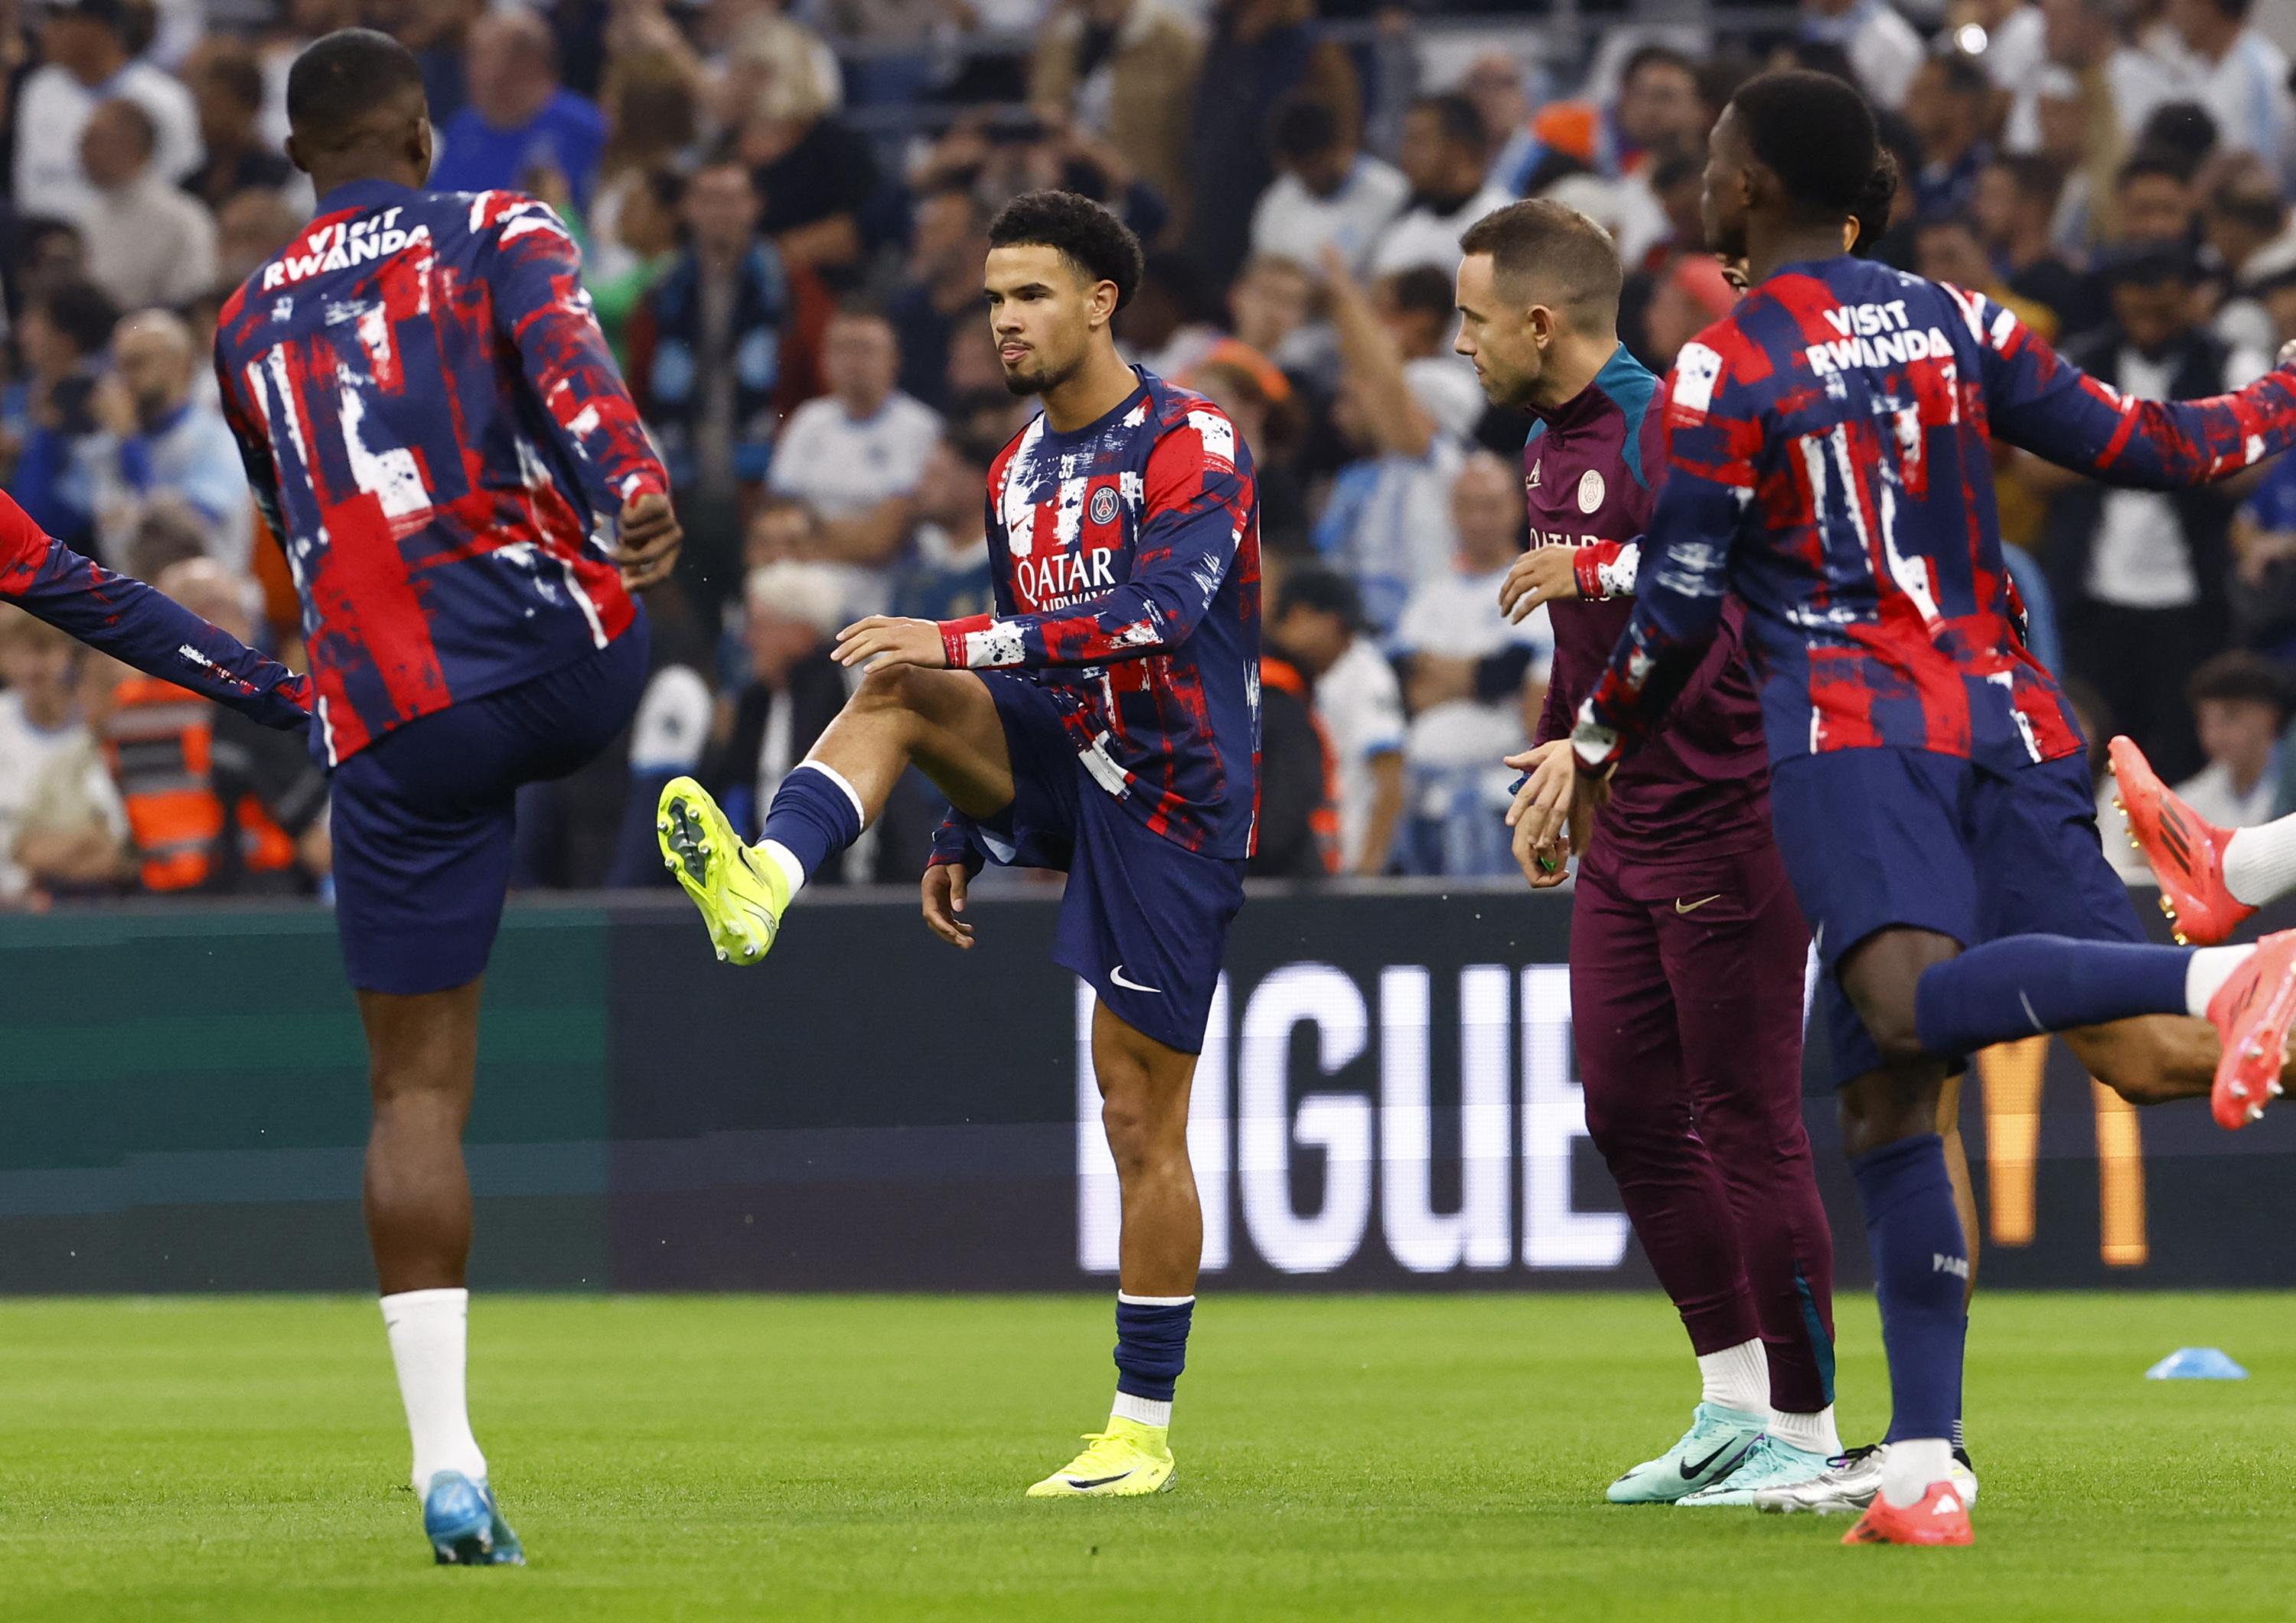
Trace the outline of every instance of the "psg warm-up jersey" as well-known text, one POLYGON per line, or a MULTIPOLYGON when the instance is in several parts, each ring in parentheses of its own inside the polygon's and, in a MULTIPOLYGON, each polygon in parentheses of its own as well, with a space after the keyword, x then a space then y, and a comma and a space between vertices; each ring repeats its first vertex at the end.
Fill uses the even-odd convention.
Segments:
POLYGON ((241 442, 258 505, 285 548, 301 597, 322 754, 335 764, 400 723, 556 669, 603 646, 628 626, 636 612, 608 553, 613 517, 629 497, 666 489, 666 480, 592 314, 572 237, 547 206, 521 193, 437 194, 369 179, 331 192, 308 229, 233 295, 220 314, 216 361, 227 417, 241 442))
POLYGON ((988 518, 996 614, 942 625, 950 665, 980 669, 1021 667, 1062 699, 1082 770, 1157 833, 1188 849, 1230 860, 1249 855, 1257 812, 1260 646, 1258 510, 1249 453, 1227 416, 1211 402, 1142 371, 1140 389, 1105 418, 1070 433, 1054 432, 1040 416, 994 462, 988 481, 988 518))
MULTIPOLYGON (((1710 635, 1728 591, 1743 602, 1772 758, 1887 745, 1964 757, 2002 770, 2076 753, 2082 744, 2059 689, 2015 635, 1986 442, 1989 435, 2115 483, 2170 489, 2234 471, 2296 443, 2296 372, 2276 370, 2236 394, 2184 403, 2136 400, 2079 372, 1991 300, 1863 260, 1843 258, 1784 266, 1678 356, 1663 405, 1668 470, 1650 525, 1631 624, 1580 716, 1582 729, 1608 729, 1630 749, 1657 721, 1710 635)), ((1580 752, 1591 756, 1603 740, 1587 730, 1580 752)))

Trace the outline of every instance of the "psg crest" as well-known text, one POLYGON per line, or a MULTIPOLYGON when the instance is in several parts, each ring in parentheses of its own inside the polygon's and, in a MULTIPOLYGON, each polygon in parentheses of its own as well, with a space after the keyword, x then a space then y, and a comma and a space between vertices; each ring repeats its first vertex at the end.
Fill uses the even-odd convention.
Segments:
POLYGON ((1118 511, 1118 494, 1112 487, 1103 486, 1094 492, 1090 506, 1090 520, 1096 525, 1106 525, 1115 522, 1118 511))

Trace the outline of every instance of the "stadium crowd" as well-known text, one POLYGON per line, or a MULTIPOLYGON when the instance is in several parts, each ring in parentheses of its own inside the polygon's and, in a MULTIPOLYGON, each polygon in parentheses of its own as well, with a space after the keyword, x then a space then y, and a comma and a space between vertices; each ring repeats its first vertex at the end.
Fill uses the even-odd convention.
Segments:
MULTIPOLYGON (((1528 419, 1486 408, 1472 369, 1450 352, 1459 234, 1487 211, 1525 194, 1564 199, 1611 228, 1630 270, 1621 331, 1656 370, 1734 296, 1699 236, 1703 143, 1718 108, 1750 73, 1784 62, 1854 78, 1879 106, 1901 180, 1881 258, 1994 296, 2101 377, 2136 395, 2187 399, 2239 386, 2296 332, 2296 111, 2288 58, 2237 0, 1805 0, 1738 36, 1592 9, 1591 53, 1558 61, 1537 11, 1310 0, 0 0, 5 386, 0 386, 0 482, 45 529, 295 662, 294 584, 252 511, 206 357, 222 299, 309 218, 311 192, 283 154, 284 71, 302 43, 353 22, 395 32, 424 63, 446 189, 528 188, 552 202, 584 241, 592 298, 675 478, 689 544, 676 582, 652 597, 657 670, 626 751, 521 805, 521 882, 562 887, 660 884, 651 808, 668 777, 693 770, 750 820, 844 701, 849 679, 826 653, 838 627, 871 612, 953 618, 987 606, 985 472, 1034 406, 1005 391, 979 300, 988 218, 1009 196, 1054 185, 1103 199, 1148 245, 1148 278, 1118 325, 1130 357, 1225 407, 1256 458, 1267 581, 1262 876, 1507 873, 1505 768, 1538 720, 1550 644, 1541 616, 1510 626, 1497 585, 1526 539, 1520 453, 1528 419)), ((2038 653, 2070 681, 2095 740, 2127 730, 2207 817, 2241 826, 2296 809, 2296 460, 2183 496, 2108 490, 1998 446, 1998 501, 2038 653)), ((295 744, 104 661, 12 609, 0 634, 0 908, 78 898, 323 890, 328 869, 325 778, 295 744)), ((843 861, 845 880, 913 882, 939 810, 920 779, 843 861)))

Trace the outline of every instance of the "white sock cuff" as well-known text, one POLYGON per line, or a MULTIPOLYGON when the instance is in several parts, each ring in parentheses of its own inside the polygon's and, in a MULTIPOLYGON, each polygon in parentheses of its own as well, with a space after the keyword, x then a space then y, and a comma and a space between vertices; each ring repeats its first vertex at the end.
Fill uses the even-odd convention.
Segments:
POLYGON ((1751 1415, 1766 1416, 1769 1413, 1769 1388, 1767 1355, 1760 1339, 1755 1339, 1697 1357, 1702 1379, 1702 1401, 1751 1415))
POLYGON ((869 820, 861 797, 852 784, 833 768, 820 761, 808 758, 800 762, 791 770, 810 769, 825 776, 841 791, 852 806, 857 823, 865 829, 869 820))
POLYGON ((1772 1411, 1768 1430, 1782 1442, 1807 1453, 1818 1454, 1830 1459, 1842 1453, 1833 1405, 1814 1413, 1772 1411))
POLYGON ((1902 1509, 1918 1504, 1930 1487, 1948 1478, 1951 1468, 1951 1442, 1946 1438, 1898 1439, 1890 1443, 1883 1457, 1882 1495, 1892 1505, 1902 1509))
POLYGON ((1174 1403, 1169 1400, 1152 1400, 1119 1391, 1115 1396, 1111 1409, 1111 1419, 1120 1419, 1152 1427, 1169 1428, 1174 1403))
POLYGON ((2254 949, 2248 945, 2195 948, 2188 959, 2185 979, 2185 993, 2188 1013, 2196 1017, 2206 1017, 2210 1004, 2218 993, 2247 960, 2254 949))
POLYGON ((2296 817, 2285 817, 2266 824, 2233 830, 2225 848, 2222 870, 2226 887, 2237 902, 2253 907, 2266 904, 2296 887, 2296 817))
POLYGON ((387 1325, 411 1317, 450 1310, 466 1313, 470 1291, 465 1288, 437 1288, 396 1293, 380 1297, 379 1305, 387 1325))
POLYGON ((1158 1297, 1134 1295, 1119 1290, 1117 1298, 1120 1304, 1134 1306, 1177 1306, 1193 1304, 1196 1298, 1193 1294, 1177 1297, 1158 1297))
POLYGON ((754 849, 775 865, 783 875, 792 899, 805 887, 808 877, 801 861, 793 852, 779 840, 765 839, 754 849))

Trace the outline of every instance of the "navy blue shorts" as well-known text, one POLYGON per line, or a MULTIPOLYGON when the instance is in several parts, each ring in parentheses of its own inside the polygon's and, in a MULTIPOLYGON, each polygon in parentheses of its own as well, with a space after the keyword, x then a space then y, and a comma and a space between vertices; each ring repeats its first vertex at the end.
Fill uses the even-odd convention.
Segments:
POLYGON ((2011 935, 2051 934, 2083 940, 2140 942, 2145 938, 2126 886, 2103 857, 2087 763, 2078 755, 2000 773, 1960 758, 1919 750, 1877 746, 1812 754, 1781 762, 1773 770, 1772 803, 1776 837, 1826 971, 1822 981, 1837 1085, 1881 1067, 1880 1054, 1840 987, 1837 966, 1850 951, 1884 927, 1908 927, 1944 935, 1968 947, 2011 935))
POLYGON ((982 672, 1002 724, 1016 785, 1015 799, 1002 815, 973 823, 974 835, 988 858, 1000 864, 1058 869, 1069 875, 1058 921, 1054 960, 1093 984, 1102 1002, 1123 1023, 1177 1051, 1200 1053, 1221 968, 1227 927, 1242 905, 1243 862, 1193 853, 1152 832, 1086 773, 1054 696, 1027 678, 1006 672, 982 672))
POLYGON ((390 731, 335 768, 331 780, 337 921, 348 978, 357 989, 408 995, 461 987, 483 973, 501 918, 512 864, 515 795, 522 785, 566 776, 586 763, 628 724, 644 687, 650 649, 644 614, 607 647, 545 675, 417 719, 390 731))

